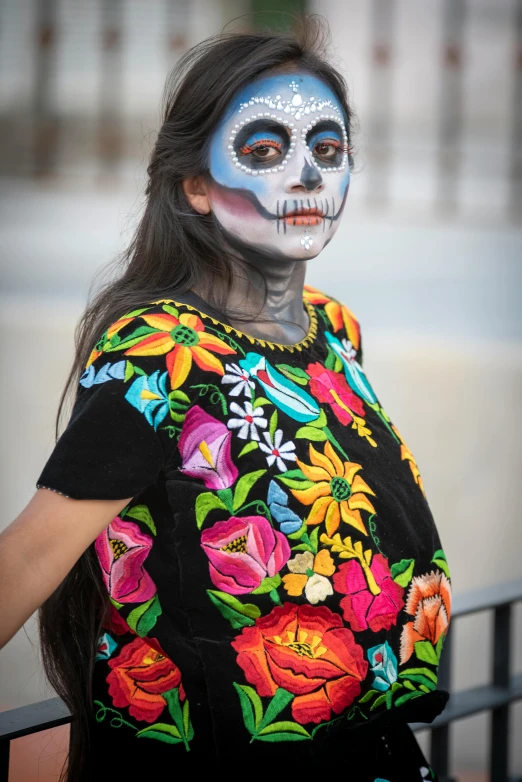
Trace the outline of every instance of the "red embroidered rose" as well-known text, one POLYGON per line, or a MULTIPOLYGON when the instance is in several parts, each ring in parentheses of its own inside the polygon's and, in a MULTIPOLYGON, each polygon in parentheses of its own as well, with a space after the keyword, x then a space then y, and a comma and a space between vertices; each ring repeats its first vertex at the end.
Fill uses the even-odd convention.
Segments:
POLYGON ((350 389, 344 375, 327 369, 319 363, 308 364, 307 372, 310 376, 310 391, 318 401, 328 403, 339 421, 346 426, 353 421, 352 411, 360 416, 364 416, 365 412, 363 404, 359 397, 350 389))
POLYGON ((318 607, 286 603, 274 608, 269 615, 256 620, 256 627, 246 627, 231 644, 238 653, 237 662, 243 670, 247 679, 261 696, 273 696, 279 686, 296 695, 292 702, 292 716, 298 723, 305 724, 310 722, 319 723, 329 719, 332 711, 338 715, 354 701, 361 691, 361 683, 367 674, 368 662, 364 659, 363 648, 356 643, 352 632, 343 626, 341 617, 324 606, 318 607))
POLYGON ((108 661, 111 670, 106 679, 114 706, 119 707, 128 707, 131 715, 137 719, 152 723, 158 719, 167 702, 161 694, 179 686, 179 695, 181 702, 186 698, 181 682, 181 674, 179 669, 165 654, 156 639, 135 638, 132 642, 124 646, 118 656, 108 661))
POLYGON ((354 559, 341 565, 333 577, 335 591, 348 595, 339 602, 344 612, 344 618, 354 631, 363 631, 369 628, 374 632, 384 629, 388 630, 396 623, 398 614, 404 605, 404 589, 392 579, 387 560, 382 554, 373 555, 370 567, 366 566, 366 575, 359 561, 354 559))

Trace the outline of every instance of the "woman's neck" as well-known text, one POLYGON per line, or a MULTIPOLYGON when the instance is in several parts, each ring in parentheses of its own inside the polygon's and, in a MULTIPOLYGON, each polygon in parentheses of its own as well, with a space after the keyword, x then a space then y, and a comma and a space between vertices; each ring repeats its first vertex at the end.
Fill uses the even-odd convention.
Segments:
MULTIPOLYGON (((247 259, 248 265, 238 260, 234 262, 233 284, 227 293, 227 308, 230 312, 229 321, 235 328, 255 337, 283 344, 293 344, 303 339, 309 329, 309 317, 303 306, 303 291, 306 269, 306 261, 297 261, 256 257, 252 252, 247 259), (267 298, 263 307, 264 289, 262 281, 254 269, 259 269, 265 277, 267 286, 267 298), (241 315, 242 320, 234 320, 233 313, 241 315)), ((204 288, 195 290, 203 299, 209 300, 210 291, 204 288)))

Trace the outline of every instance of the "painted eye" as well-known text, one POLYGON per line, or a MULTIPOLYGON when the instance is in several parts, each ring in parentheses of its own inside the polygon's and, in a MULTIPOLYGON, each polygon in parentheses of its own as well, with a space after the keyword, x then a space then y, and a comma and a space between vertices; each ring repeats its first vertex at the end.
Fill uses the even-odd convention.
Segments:
POLYGON ((235 138, 234 146, 235 152, 242 164, 253 169, 270 168, 279 164, 280 160, 287 154, 289 146, 289 136, 285 129, 275 122, 267 118, 261 118, 243 127, 235 138))
POLYGON ((341 148, 339 141, 332 139, 325 140, 323 139, 315 144, 313 151, 314 156, 326 161, 330 161, 336 158, 341 148))
POLYGON ((245 145, 240 150, 241 155, 250 155, 259 160, 272 160, 280 156, 282 150, 282 146, 278 141, 268 139, 251 145, 245 145))

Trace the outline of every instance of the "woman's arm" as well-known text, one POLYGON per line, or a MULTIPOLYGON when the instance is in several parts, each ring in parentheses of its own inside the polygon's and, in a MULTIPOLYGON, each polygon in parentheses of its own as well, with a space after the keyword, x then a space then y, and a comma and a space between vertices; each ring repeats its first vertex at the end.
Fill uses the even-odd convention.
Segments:
POLYGON ((21 513, 0 535, 0 614, 2 618, 0 625, 0 649, 6 644, 27 620, 55 590, 82 554, 102 531, 131 499, 115 500, 76 500, 41 487, 21 513))

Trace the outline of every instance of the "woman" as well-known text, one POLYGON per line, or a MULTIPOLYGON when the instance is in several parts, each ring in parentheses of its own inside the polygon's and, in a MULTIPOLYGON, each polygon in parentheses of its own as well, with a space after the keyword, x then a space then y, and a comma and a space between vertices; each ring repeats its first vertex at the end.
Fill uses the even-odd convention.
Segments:
POLYGON ((298 762, 304 770, 344 771, 357 781, 435 779, 406 723, 432 720, 443 708, 448 694, 436 689, 438 662, 451 611, 449 572, 413 456, 385 412, 364 373, 359 325, 351 311, 334 297, 304 284, 306 261, 316 257, 334 235, 345 206, 352 167, 352 115, 342 77, 326 62, 321 24, 308 17, 297 34, 223 34, 192 49, 178 65, 167 95, 165 118, 150 162, 145 213, 125 258, 122 275, 95 297, 82 318, 69 385, 78 390, 72 415, 38 480, 36 495, 2 537, 4 644, 39 605, 42 649, 46 674, 74 715, 67 780, 138 779, 163 763, 175 772, 211 770, 268 776, 298 762))

